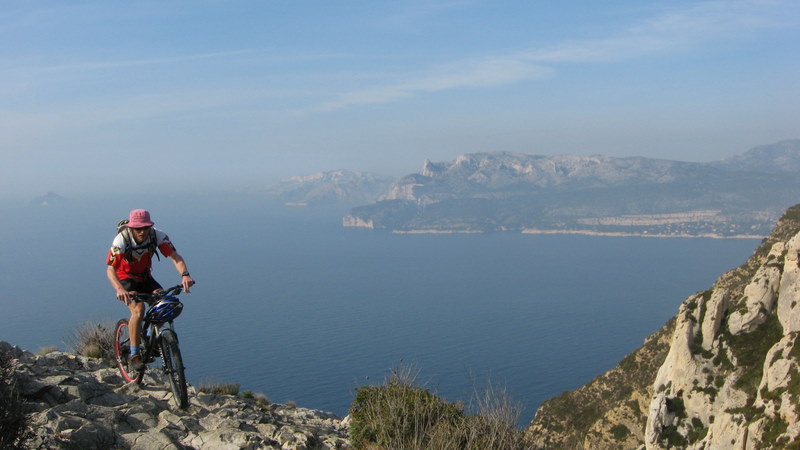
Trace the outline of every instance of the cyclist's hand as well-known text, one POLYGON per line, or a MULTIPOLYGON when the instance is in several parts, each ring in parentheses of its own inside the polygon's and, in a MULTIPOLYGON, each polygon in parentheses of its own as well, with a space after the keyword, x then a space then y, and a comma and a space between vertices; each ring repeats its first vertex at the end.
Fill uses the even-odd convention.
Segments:
POLYGON ((116 292, 116 298, 121 301, 122 301, 127 305, 129 305, 132 299, 131 294, 131 292, 126 291, 122 288, 118 288, 116 292))
POLYGON ((194 285, 195 281, 189 276, 183 276, 181 282, 184 292, 189 293, 190 293, 190 287, 194 285))

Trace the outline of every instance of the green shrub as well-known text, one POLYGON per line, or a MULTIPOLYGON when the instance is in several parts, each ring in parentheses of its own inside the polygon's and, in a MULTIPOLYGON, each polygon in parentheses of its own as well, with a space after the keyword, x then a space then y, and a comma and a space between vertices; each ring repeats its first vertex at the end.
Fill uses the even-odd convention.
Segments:
POLYGON ((384 386, 365 386, 357 389, 355 398, 350 411, 352 419, 351 428, 351 438, 356 448, 365 448, 369 443, 388 448, 428 448, 431 438, 442 433, 450 435, 463 415, 461 408, 457 405, 444 401, 426 389, 414 386, 394 375, 384 386))
POLYGON ((412 449, 521 449, 529 448, 523 432, 516 428, 519 417, 518 409, 504 393, 490 388, 484 394, 477 396, 474 403, 479 414, 467 415, 460 404, 448 402, 426 389, 413 384, 417 373, 411 367, 392 372, 390 377, 381 386, 363 386, 357 389, 355 398, 350 409, 351 422, 350 431, 351 441, 356 448, 412 449))
POLYGON ((29 433, 27 429, 27 419, 23 411, 23 401, 20 393, 17 388, 13 360, 10 354, 0 350, 0 448, 7 449, 23 448, 23 444, 29 433))
POLYGON ((763 368, 767 353, 772 346, 780 340, 783 335, 783 329, 776 314, 771 314, 766 321, 755 330, 747 334, 734 336, 724 332, 721 337, 726 340, 736 358, 740 367, 745 369, 734 385, 737 388, 749 393, 755 393, 763 375, 763 368))
POLYGON ((620 442, 625 440, 631 433, 627 426, 620 424, 611 427, 610 431, 615 440, 620 442))

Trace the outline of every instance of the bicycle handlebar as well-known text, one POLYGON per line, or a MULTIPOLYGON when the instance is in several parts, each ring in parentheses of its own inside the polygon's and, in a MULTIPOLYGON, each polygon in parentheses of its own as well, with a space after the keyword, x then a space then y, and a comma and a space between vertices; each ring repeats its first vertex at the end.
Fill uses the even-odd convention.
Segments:
POLYGON ((132 295, 132 300, 138 302, 154 300, 159 300, 169 295, 179 295, 182 291, 182 285, 177 285, 164 290, 149 294, 145 293, 137 293, 132 295))

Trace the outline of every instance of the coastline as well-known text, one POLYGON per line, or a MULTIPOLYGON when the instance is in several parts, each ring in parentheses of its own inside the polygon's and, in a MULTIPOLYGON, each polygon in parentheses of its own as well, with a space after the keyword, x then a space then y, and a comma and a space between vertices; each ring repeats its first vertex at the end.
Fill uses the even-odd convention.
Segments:
MULTIPOLYGON (((700 234, 657 234, 626 232, 605 232, 589 230, 575 230, 541 229, 525 228, 520 231, 520 234, 559 235, 579 235, 594 236, 617 237, 637 237, 666 239, 671 238, 696 238, 719 239, 762 239, 766 236, 756 235, 747 235, 743 234, 726 236, 708 233, 700 234)), ((413 229, 411 230, 394 230, 390 232, 393 234, 405 235, 424 234, 483 234, 488 232, 477 230, 452 230, 430 229, 413 229)))
POLYGON ((603 232, 588 230, 554 230, 532 229, 525 228, 521 232, 521 234, 568 234, 598 236, 621 237, 637 237, 660 238, 700 238, 723 239, 762 239, 767 236, 755 235, 737 235, 725 236, 707 233, 701 234, 654 234, 626 232, 603 232))
POLYGON ((418 230, 393 230, 391 234, 482 234, 486 232, 475 230, 447 230, 425 229, 420 229, 418 230))

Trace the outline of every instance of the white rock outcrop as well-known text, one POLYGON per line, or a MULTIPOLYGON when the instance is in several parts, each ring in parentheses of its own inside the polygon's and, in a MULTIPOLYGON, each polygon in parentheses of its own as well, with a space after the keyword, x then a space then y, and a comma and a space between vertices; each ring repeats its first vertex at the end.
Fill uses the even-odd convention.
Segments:
POLYGON ((800 445, 800 333, 800 232, 788 241, 775 243, 738 298, 732 300, 725 289, 717 287, 708 292, 689 297, 680 308, 669 352, 655 379, 645 430, 645 444, 648 449, 665 448, 709 449, 796 448, 800 445))
POLYGON ((785 251, 785 243, 779 242, 773 245, 767 257, 767 263, 761 266, 756 274, 744 290, 744 297, 737 302, 744 308, 730 312, 728 320, 728 328, 732 334, 737 335, 750 332, 766 321, 768 315, 772 313, 776 301, 780 283, 782 267, 777 263, 785 251))
POLYGON ((800 233, 788 241, 779 290, 779 300, 777 308, 778 317, 786 333, 795 332, 800 331, 800 233))

